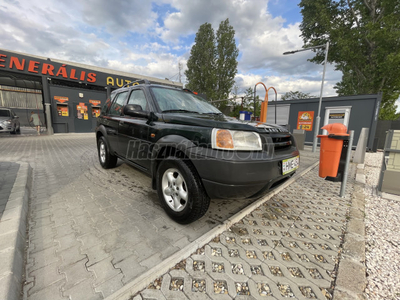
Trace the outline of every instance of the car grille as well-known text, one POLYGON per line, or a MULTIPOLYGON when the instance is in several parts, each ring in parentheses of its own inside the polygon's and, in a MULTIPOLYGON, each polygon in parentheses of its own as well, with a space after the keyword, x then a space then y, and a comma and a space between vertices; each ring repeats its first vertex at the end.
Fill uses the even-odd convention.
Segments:
MULTIPOLYGON (((277 152, 282 151, 289 149, 293 146, 293 140, 291 135, 290 134, 280 133, 275 133, 271 134, 263 134, 264 141, 267 145, 273 145, 273 149, 277 152)), ((268 149, 272 150, 269 146, 268 147, 268 149)))
POLYGON ((272 141, 274 144, 275 150, 287 148, 289 148, 293 145, 292 138, 290 135, 280 135, 278 136, 274 136, 272 137, 272 141))

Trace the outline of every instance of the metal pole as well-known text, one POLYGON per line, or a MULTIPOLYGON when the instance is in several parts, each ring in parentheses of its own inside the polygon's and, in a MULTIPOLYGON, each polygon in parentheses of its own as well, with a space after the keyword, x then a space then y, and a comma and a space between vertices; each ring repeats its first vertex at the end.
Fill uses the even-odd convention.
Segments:
POLYGON ((322 99, 324 82, 325 75, 326 69, 327 61, 329 46, 329 40, 326 44, 325 49, 325 58, 321 86, 319 104, 318 109, 318 113, 316 118, 316 122, 314 130, 314 134, 313 143, 312 152, 316 152, 317 142, 318 141, 317 136, 320 128, 320 115, 322 99))
POLYGON ((277 124, 277 94, 275 90, 275 124, 277 124))
POLYGON ((256 118, 256 89, 257 83, 254 88, 254 100, 253 98, 254 102, 254 112, 253 117, 255 122, 256 118))
POLYGON ((354 131, 352 130, 348 133, 350 133, 349 141, 348 145, 347 154, 344 171, 343 178, 341 186, 340 195, 340 197, 344 197, 346 187, 347 183, 348 170, 349 166, 352 149, 353 139, 354 135, 354 131))

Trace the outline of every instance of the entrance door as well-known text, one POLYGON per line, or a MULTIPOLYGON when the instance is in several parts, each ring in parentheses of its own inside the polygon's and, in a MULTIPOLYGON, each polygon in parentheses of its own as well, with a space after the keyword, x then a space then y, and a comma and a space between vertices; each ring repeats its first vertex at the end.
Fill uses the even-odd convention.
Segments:
MULTIPOLYGON (((339 123, 343 124, 348 128, 349 121, 351 110, 351 106, 339 106, 335 107, 326 107, 325 110, 325 114, 323 126, 334 123, 339 123)), ((323 130, 323 135, 327 135, 328 134, 326 130, 323 130)))
POLYGON ((73 106, 74 114, 74 124, 75 132, 91 132, 92 130, 92 117, 89 104, 84 102, 74 102, 73 106))

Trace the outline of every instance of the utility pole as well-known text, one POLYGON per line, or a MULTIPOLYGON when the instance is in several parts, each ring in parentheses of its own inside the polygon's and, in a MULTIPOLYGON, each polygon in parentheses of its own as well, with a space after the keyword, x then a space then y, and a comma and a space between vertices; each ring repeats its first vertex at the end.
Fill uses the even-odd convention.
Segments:
POLYGON ((178 66, 179 72, 178 73, 179 83, 181 83, 181 64, 179 61, 178 66))
POLYGON ((320 129, 320 114, 322 101, 323 89, 325 79, 325 75, 327 62, 329 47, 329 40, 325 45, 321 45, 302 49, 298 50, 284 52, 283 55, 292 54, 299 52, 320 48, 324 48, 325 50, 325 56, 323 72, 321 84, 320 96, 318 110, 318 114, 316 118, 316 122, 314 127, 313 140, 312 152, 316 152, 318 138, 317 137, 318 133, 320 129))

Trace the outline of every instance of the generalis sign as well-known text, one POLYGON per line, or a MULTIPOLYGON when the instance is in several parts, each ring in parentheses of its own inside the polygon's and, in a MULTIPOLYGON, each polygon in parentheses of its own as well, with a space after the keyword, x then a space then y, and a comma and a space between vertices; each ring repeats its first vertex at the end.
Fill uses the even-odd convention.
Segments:
POLYGON ((93 84, 103 86, 121 87, 128 83, 136 81, 136 79, 130 79, 123 77, 118 77, 101 72, 95 72, 91 70, 76 67, 47 60, 36 59, 32 57, 15 54, 0 52, 0 70, 4 69, 15 72, 21 72, 26 74, 46 76, 51 78, 55 78, 65 80, 93 84))

